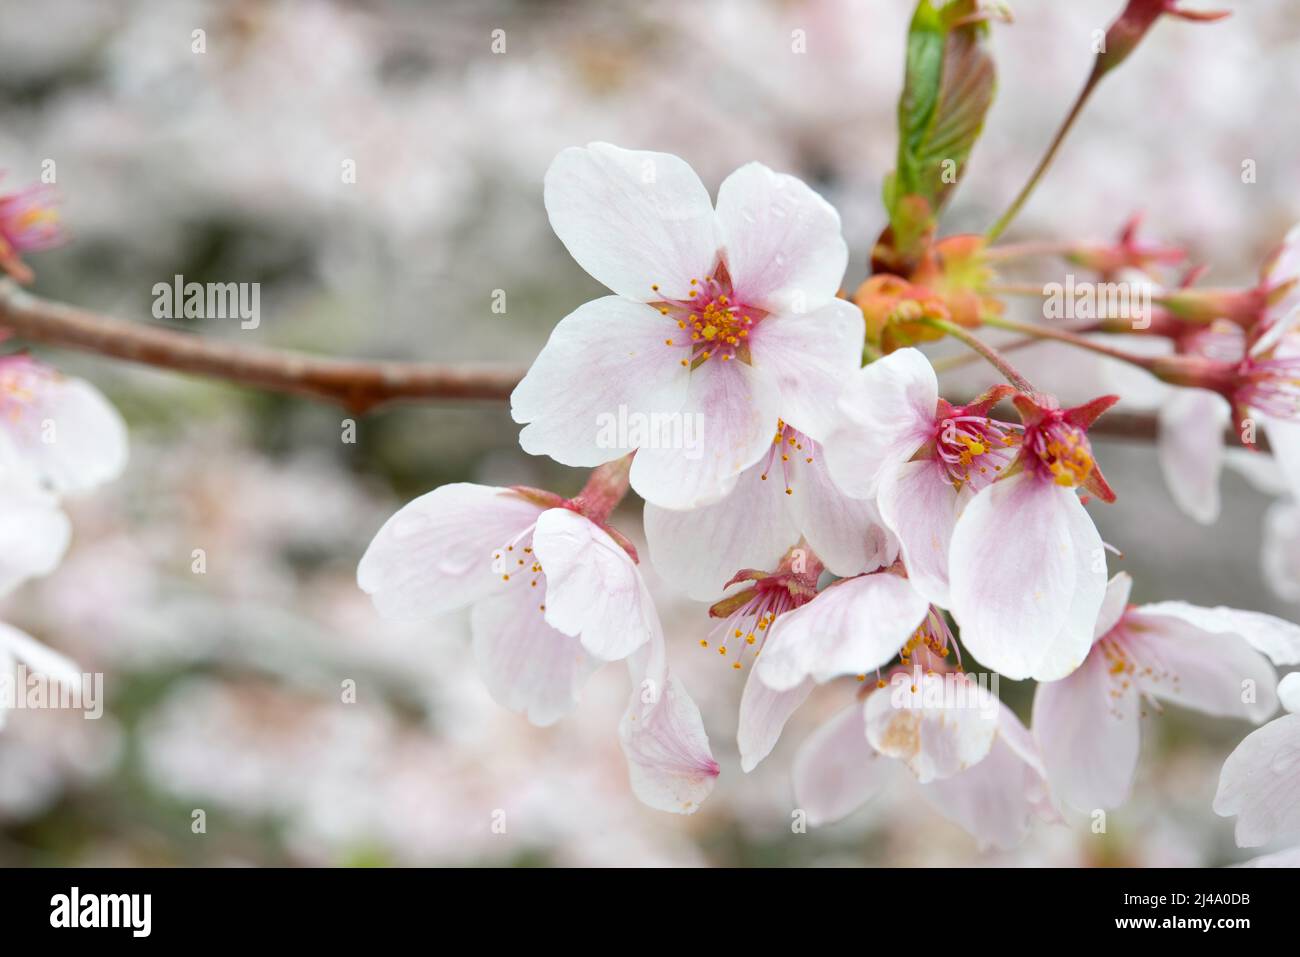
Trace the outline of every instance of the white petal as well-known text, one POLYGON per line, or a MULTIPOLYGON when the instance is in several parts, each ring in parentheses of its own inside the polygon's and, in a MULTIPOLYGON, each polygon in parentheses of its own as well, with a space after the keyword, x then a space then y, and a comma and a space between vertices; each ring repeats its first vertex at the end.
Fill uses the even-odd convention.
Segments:
POLYGON ((1210 609, 1178 601, 1166 601, 1140 606, 1143 614, 1177 618, 1201 630, 1218 634, 1233 634, 1245 639, 1252 647, 1266 655, 1277 665, 1300 665, 1300 625, 1263 613, 1218 606, 1210 609))
POLYGON ((977 764, 988 755, 996 734, 999 718, 999 702, 970 676, 955 674, 925 674, 915 667, 911 673, 897 672, 891 677, 888 687, 869 694, 865 708, 867 738, 880 753, 905 762, 921 783, 951 776, 977 764))
POLYGON ((544 510, 511 490, 457 482, 440 487, 408 503, 384 523, 358 564, 357 579, 359 587, 371 596, 379 613, 388 619, 424 620, 473 602, 504 587, 501 568, 494 570, 494 554, 525 532, 544 510))
POLYGON ((0 654, 6 655, 25 665, 30 673, 43 675, 64 685, 80 687, 82 683, 82 673, 80 667, 69 658, 41 643, 24 632, 0 621, 0 654))
POLYGON ((682 448, 641 448, 633 461, 630 477, 632 488, 647 501, 665 508, 692 509, 718 501, 733 489, 740 474, 759 460, 769 448, 779 411, 777 393, 756 369, 740 361, 722 362, 713 358, 691 373, 688 395, 681 412, 699 425, 698 440, 682 448))
POLYGON ((674 588, 697 600, 714 600, 722 596, 725 584, 740 568, 774 569, 786 551, 798 541, 799 530, 785 502, 783 485, 778 476, 762 481, 762 462, 744 471, 730 494, 714 504, 688 511, 668 510, 648 503, 644 510, 644 526, 650 557, 660 575, 674 588))
POLYGON ((1132 577, 1126 572, 1120 572, 1111 578, 1107 585, 1103 601, 1094 630, 1094 641, 1110 632, 1120 621, 1128 607, 1132 584, 1132 577))
POLYGON ((547 455, 568 466, 581 467, 598 465, 625 455, 648 437, 651 444, 670 444, 677 439, 686 442, 688 429, 697 425, 679 414, 687 395, 690 373, 680 362, 689 355, 689 345, 674 338, 677 324, 649 306, 610 296, 588 302, 562 320, 511 397, 511 414, 516 422, 527 423, 518 441, 529 454, 547 455), (654 428, 657 422, 671 426, 662 433, 654 428))
POLYGON ((1237 866, 1253 868, 1295 868, 1300 867, 1300 847, 1286 849, 1271 854, 1261 855, 1237 866))
POLYGON ((567 148, 555 158, 545 176, 544 199, 551 225, 572 256, 592 276, 618 294, 635 300, 686 299, 692 278, 702 280, 713 274, 718 247, 714 212, 706 189, 689 165, 672 154, 627 150, 605 143, 592 143, 586 148, 567 148))
POLYGON ((840 217, 833 207, 797 178, 776 173, 759 163, 750 163, 733 172, 719 187, 717 217, 724 240, 724 258, 740 301, 771 311, 788 311, 793 308, 816 309, 836 295, 847 264, 848 250, 841 233, 840 217))
POLYGON ((793 774, 796 805, 806 813, 809 825, 817 826, 832 823, 847 816, 883 790, 900 766, 874 749, 866 739, 863 704, 856 701, 813 732, 801 746, 794 759, 793 774))
POLYGON ((57 566, 65 551, 70 537, 70 524, 53 496, 27 482, 9 478, 0 478, 0 596, 4 595, 26 579, 47 574, 57 566))
POLYGON ((776 744, 788 719, 806 699, 815 685, 811 678, 786 691, 775 691, 762 682, 755 671, 751 670, 743 691, 740 708, 737 740, 744 772, 749 773, 768 755, 776 744))
POLYGON ((767 317, 754 328, 750 342, 753 361, 780 390, 780 414, 793 427, 817 440, 824 440, 839 417, 835 405, 847 379, 859 369, 866 327, 860 309, 851 302, 835 299, 815 310, 803 314, 785 313, 767 317))
POLYGON ((917 349, 903 348, 871 363, 846 381, 846 388, 836 403, 843 419, 825 442, 828 468, 833 479, 847 494, 862 498, 874 497, 883 472, 909 460, 934 432, 938 392, 937 378, 927 358, 917 349))
POLYGON ((1032 726, 1053 791, 1063 803, 1082 811, 1117 807, 1128 799, 1137 764, 1140 742, 1136 687, 1132 681, 1111 673, 1107 657, 1097 648, 1077 670, 1061 680, 1039 683, 1035 692, 1032 726))
POLYGON ((1220 509, 1219 481, 1224 459, 1224 432, 1230 422, 1231 412, 1228 402, 1216 393, 1200 389, 1180 389, 1165 402, 1159 412, 1158 456, 1167 486, 1175 502, 1185 513, 1202 524, 1211 524, 1217 520, 1220 509))
POLYGON ((906 568, 915 588, 931 602, 942 607, 949 606, 949 556, 953 532, 959 513, 972 496, 967 488, 960 492, 952 486, 938 462, 932 459, 904 463, 888 470, 880 485, 878 502, 882 517, 898 539, 906 568))
POLYGON ((121 416, 97 389, 81 379, 63 377, 47 369, 24 376, 24 387, 31 396, 16 415, 0 421, 0 470, 27 476, 48 485, 58 494, 84 491, 115 478, 124 470, 128 458, 127 430, 121 416))
POLYGON ((1216 716, 1244 718, 1258 723, 1264 721, 1277 709, 1276 674, 1266 658, 1236 635, 1203 631, 1179 618, 1151 614, 1148 606, 1140 606, 1127 618, 1127 650, 1136 668, 1135 679, 1141 689, 1151 695, 1216 716))
POLYGON ((634 792, 642 802, 653 808, 674 813, 693 814, 712 791, 720 769, 713 758, 698 708, 678 680, 667 670, 663 638, 656 616, 653 639, 627 660, 633 687, 628 706, 619 725, 620 741, 628 762, 630 781, 634 792))
POLYGON ((539 604, 541 587, 534 589, 521 581, 518 586, 476 602, 471 612, 474 652, 480 675, 495 701, 509 710, 524 714, 534 724, 545 727, 567 714, 577 702, 581 688, 600 663, 586 652, 577 638, 568 636, 547 625, 539 604))
POLYGON ((1294 672, 1284 676, 1278 685, 1277 694, 1280 702, 1285 709, 1292 713, 1300 713, 1300 672, 1294 672))
POLYGON ((921 788, 921 793, 938 812, 970 833, 983 849, 991 846, 1008 851, 1022 843, 1033 819, 1046 816, 1047 787, 1031 738, 1017 719, 1004 704, 1001 708, 998 734, 987 756, 972 767, 955 775, 930 782, 921 788))
POLYGON ((799 530, 807 540, 813 551, 834 575, 845 577, 875 570, 891 563, 897 553, 897 544, 885 528, 875 507, 869 500, 849 498, 835 485, 827 471, 820 446, 814 443, 812 448, 794 454, 812 458, 812 462, 800 460, 791 471, 791 494, 788 498, 789 507, 799 530))
POLYGON ((790 689, 810 676, 820 683, 844 674, 867 674, 891 660, 924 619, 929 605, 901 576, 883 572, 835 582, 804 606, 776 618, 756 665, 759 676, 768 686, 778 690, 790 689))
POLYGON ((1225 464, 1246 479, 1254 488, 1271 496, 1287 495, 1290 491, 1291 487, 1276 461, 1271 455, 1246 448, 1231 447, 1225 449, 1225 464))
POLYGON ((1300 792, 1300 714, 1288 714, 1257 729, 1245 738, 1229 756, 1223 767, 1213 808, 1221 816, 1237 816, 1235 834, 1237 845, 1244 847, 1254 847, 1276 840, 1300 838, 1300 802, 1295 798, 1300 792))
POLYGON ((557 508, 544 511, 537 521, 532 545, 546 576, 545 617, 548 624, 566 634, 580 637, 584 649, 602 660, 622 660, 649 640, 658 625, 651 598, 630 555, 601 528, 569 509, 557 508))
POLYGON ((1094 525, 1073 491, 1054 485, 1028 472, 995 482, 977 494, 964 509, 954 531, 950 556, 951 610, 961 627, 961 641, 982 664, 1012 679, 1054 680, 1070 673, 1087 655, 1106 588, 1105 550, 1094 525))

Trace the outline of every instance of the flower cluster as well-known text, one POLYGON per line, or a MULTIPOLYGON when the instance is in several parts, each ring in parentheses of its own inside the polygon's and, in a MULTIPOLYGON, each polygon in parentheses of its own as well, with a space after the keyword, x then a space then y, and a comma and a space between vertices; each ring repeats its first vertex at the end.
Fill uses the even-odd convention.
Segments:
MULTIPOLYGON (((691 813, 706 798, 718 773, 698 710, 664 661, 668 647, 631 545, 607 521, 628 485, 642 496, 648 556, 663 581, 709 606, 715 625, 692 641, 744 676, 737 745, 745 772, 769 756, 790 717, 819 684, 847 683, 845 708, 804 743, 792 766, 796 802, 814 825, 843 817, 899 776, 912 778, 928 801, 984 844, 1012 847, 1036 821, 1117 806, 1132 789, 1142 702, 1170 701, 1215 715, 1263 723, 1278 707, 1276 665, 1300 664, 1300 627, 1265 615, 1170 602, 1132 606, 1128 574, 1109 575, 1109 557, 1086 503, 1114 501, 1088 432, 1119 397, 1110 394, 1067 409, 969 334, 966 306, 979 313, 988 271, 966 288, 933 256, 885 289, 876 275, 852 302, 838 295, 847 260, 838 214, 805 183, 752 163, 724 180, 715 206, 691 169, 677 157, 598 144, 562 152, 545 177, 545 203, 555 231, 578 262, 612 291, 563 319, 511 399, 523 449, 571 466, 597 466, 584 493, 571 500, 536 489, 446 485, 404 507, 379 533, 360 565, 358 579, 383 614, 424 618, 470 604, 478 667, 495 699, 540 725, 572 709, 585 676, 605 661, 628 660, 634 687, 620 730, 636 794, 653 807, 691 813), (911 344, 950 333, 987 352, 1011 381, 968 401, 945 398, 931 360, 911 344), (1039 682, 1029 727, 996 696, 999 678, 1039 682), (600 431, 601 414, 616 411, 662 425, 619 443, 600 431), (673 420, 687 415, 702 425, 694 443, 668 441, 673 420)), ((1265 333, 1234 363, 1236 385, 1280 415, 1275 352, 1290 334, 1273 295, 1265 333)), ((1117 247, 1081 247, 1107 271, 1171 261, 1170 251, 1138 246, 1130 226, 1117 247)), ((1230 761, 1218 807, 1256 820, 1263 812, 1238 794, 1229 771, 1257 756, 1230 761)), ((948 261, 970 264, 970 243, 948 261)), ((1209 349, 1205 335, 1185 347, 1209 349)))

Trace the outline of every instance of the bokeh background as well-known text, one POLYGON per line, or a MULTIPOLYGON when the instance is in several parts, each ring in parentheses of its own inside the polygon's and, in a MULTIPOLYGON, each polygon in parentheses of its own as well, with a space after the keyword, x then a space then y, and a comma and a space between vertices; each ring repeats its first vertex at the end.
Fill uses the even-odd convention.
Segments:
MULTIPOLYGON (((1249 727, 1168 710, 1148 717, 1135 798, 1096 836, 1082 822, 1038 829, 1016 853, 980 853, 973 840, 900 788, 833 828, 792 835, 789 764, 800 739, 851 692, 823 687, 756 773, 742 775, 733 742, 741 678, 695 645, 708 624, 704 607, 671 594, 646 566, 678 668, 702 709, 723 774, 709 804, 689 819, 646 810, 631 796, 615 732, 628 681, 622 666, 604 668, 569 719, 542 731, 494 705, 474 674, 465 615, 414 627, 382 622, 354 584, 355 563, 384 518, 409 498, 445 482, 523 483, 575 493, 583 476, 522 453, 504 404, 415 404, 366 416, 348 445, 336 409, 84 356, 44 351, 46 358, 97 383, 130 420, 133 459, 121 480, 72 504, 75 543, 60 569, 8 598, 0 615, 106 676, 107 713, 97 722, 64 712, 14 712, 0 739, 0 864, 711 864, 1225 864, 1248 858, 1210 808, 1221 762, 1249 727), (206 575, 190 571, 195 548, 207 552, 206 575), (207 833, 191 833, 193 810, 207 812, 207 833), (344 680, 357 682, 357 703, 340 702, 344 680), (495 810, 507 811, 506 834, 490 829, 495 810)), ((712 190, 731 169, 754 158, 807 179, 840 209, 852 254, 846 286, 856 286, 883 221, 879 183, 892 166, 908 0, 658 0, 640 3, 477 0, 442 2, 6 0, 0 7, 0 163, 9 186, 34 181, 53 158, 73 244, 33 258, 38 293, 147 322, 156 281, 261 282, 262 320, 254 331, 225 319, 170 322, 198 335, 352 356, 530 361, 562 315, 599 292, 549 231, 541 198, 541 177, 560 148, 597 140, 682 154, 712 190), (805 30, 806 53, 792 51, 792 30, 805 30), (496 289, 507 293, 506 314, 491 311, 496 289), (196 29, 206 31, 206 53, 191 52, 196 29), (356 162, 356 183, 341 181, 344 161, 356 162), (490 51, 496 29, 505 30, 506 52, 490 51)), ((1221 0, 1235 15, 1214 27, 1162 21, 1134 58, 1104 84, 1011 237, 1109 238, 1131 212, 1145 209, 1149 236, 1185 245, 1213 284, 1246 283, 1300 213, 1300 7, 1288 0, 1221 0), (1257 181, 1242 183, 1246 159, 1257 162, 1257 181)), ((1269 517, 1284 507, 1234 473, 1226 475, 1224 516, 1208 530, 1179 515, 1166 493, 1150 445, 1106 443, 1098 452, 1121 501, 1093 514, 1137 581, 1136 600, 1183 598, 1295 615, 1300 551, 1269 517)), ((1122 0, 1018 0, 1016 25, 994 29, 1001 92, 945 224, 949 231, 984 229, 1022 182, 1090 68, 1092 35, 1120 10, 1122 0)), ((1105 369, 1047 348, 1025 360, 1067 395, 1088 390, 1105 369)), ((639 502, 631 497, 615 524, 639 541, 639 502)), ((1005 682, 1003 696, 1026 717, 1030 689, 1005 682)), ((953 378, 954 393, 992 380, 978 369, 953 378)), ((1038 262, 1021 279, 1060 279, 1061 266, 1038 262)))

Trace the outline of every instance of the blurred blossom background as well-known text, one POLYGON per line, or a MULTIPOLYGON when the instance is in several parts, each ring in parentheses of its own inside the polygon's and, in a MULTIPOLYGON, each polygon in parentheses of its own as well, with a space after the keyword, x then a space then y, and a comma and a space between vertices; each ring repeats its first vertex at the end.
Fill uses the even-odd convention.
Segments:
MULTIPOLYGON (((103 719, 56 711, 13 711, 0 738, 0 864, 1017 865, 1220 865, 1248 858, 1210 808, 1222 760, 1250 728, 1171 709, 1148 716, 1136 793, 1098 836, 1087 825, 1038 826, 1018 852, 988 853, 901 787, 834 827, 792 834, 790 760, 801 739, 852 692, 848 685, 821 688, 756 772, 742 775, 733 739, 742 678, 696 645, 708 626, 705 607, 670 593, 644 562, 679 672, 701 706, 722 774, 712 799, 692 818, 655 813, 634 800, 616 735, 628 678, 619 664, 600 671, 572 716, 545 730, 495 706, 475 676, 465 615, 411 627, 382 621, 355 584, 355 564, 382 521, 406 500, 448 481, 536 485, 573 495, 583 475, 522 453, 504 403, 395 406, 359 420, 355 445, 341 441, 343 414, 333 408, 71 353, 41 354, 104 388, 131 424, 132 460, 123 479, 71 504, 75 543, 58 571, 12 594, 0 615, 106 677, 103 719), (206 834, 191 832, 194 810, 206 811, 206 834), (356 704, 340 701, 346 680, 356 682, 356 704)), ((911 0, 660 0, 632 5, 554 0, 419 2, 6 0, 0 8, 0 166, 10 187, 34 181, 52 158, 72 245, 32 257, 39 294, 149 322, 155 282, 261 282, 261 324, 179 319, 167 323, 202 336, 344 356, 531 361, 560 317, 600 292, 552 235, 542 205, 541 176, 562 147, 600 140, 683 155, 711 188, 750 159, 802 176, 840 209, 852 255, 845 287, 856 287, 885 218, 878 196, 897 149, 894 126, 911 0), (807 53, 792 52, 792 30, 805 30, 807 53), (493 290, 505 290, 507 313, 492 312, 493 290), (206 53, 191 52, 196 29, 206 31, 206 53)), ((1300 88, 1300 7, 1285 0, 1220 1, 1234 16, 1212 27, 1163 20, 1124 67, 1106 80, 1009 238, 1109 239, 1133 211, 1146 211, 1145 236, 1186 246, 1211 285, 1246 284, 1300 213, 1300 127, 1290 119, 1300 88), (1242 183, 1243 161, 1256 161, 1257 182, 1242 183)), ((1296 616, 1300 559, 1291 513, 1234 471, 1225 474, 1223 517, 1209 530, 1191 523, 1169 501, 1150 445, 1106 442, 1097 451, 1120 502, 1090 510, 1136 580, 1135 601, 1180 598, 1296 616)), ((1122 0, 1019 0, 1015 25, 994 27, 1000 93, 944 225, 947 232, 984 230, 1027 176, 1090 69, 1093 37, 1123 6, 1122 0)), ((1026 369, 1070 398, 1094 394, 1114 371, 1050 346, 1023 353, 1026 369)), ((1065 267, 1039 260, 1010 275, 1018 281, 1062 280, 1065 267)), ((630 496, 613 522, 640 543, 640 503, 630 496)), ((994 381, 975 365, 950 378, 954 395, 994 381)), ((1031 686, 1003 682, 1001 695, 1027 720, 1031 686)))

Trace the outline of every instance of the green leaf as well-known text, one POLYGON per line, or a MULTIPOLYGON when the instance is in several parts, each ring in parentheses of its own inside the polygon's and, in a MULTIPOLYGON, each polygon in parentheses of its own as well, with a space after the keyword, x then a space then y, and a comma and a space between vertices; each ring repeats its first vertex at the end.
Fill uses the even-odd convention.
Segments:
POLYGON ((994 63, 985 43, 988 27, 977 0, 919 0, 908 34, 905 82, 898 109, 899 141, 897 168, 885 181, 884 198, 896 234, 916 235, 916 225, 912 218, 917 204, 903 202, 909 197, 921 197, 936 217, 959 177, 981 131, 994 94, 996 80, 994 63))

